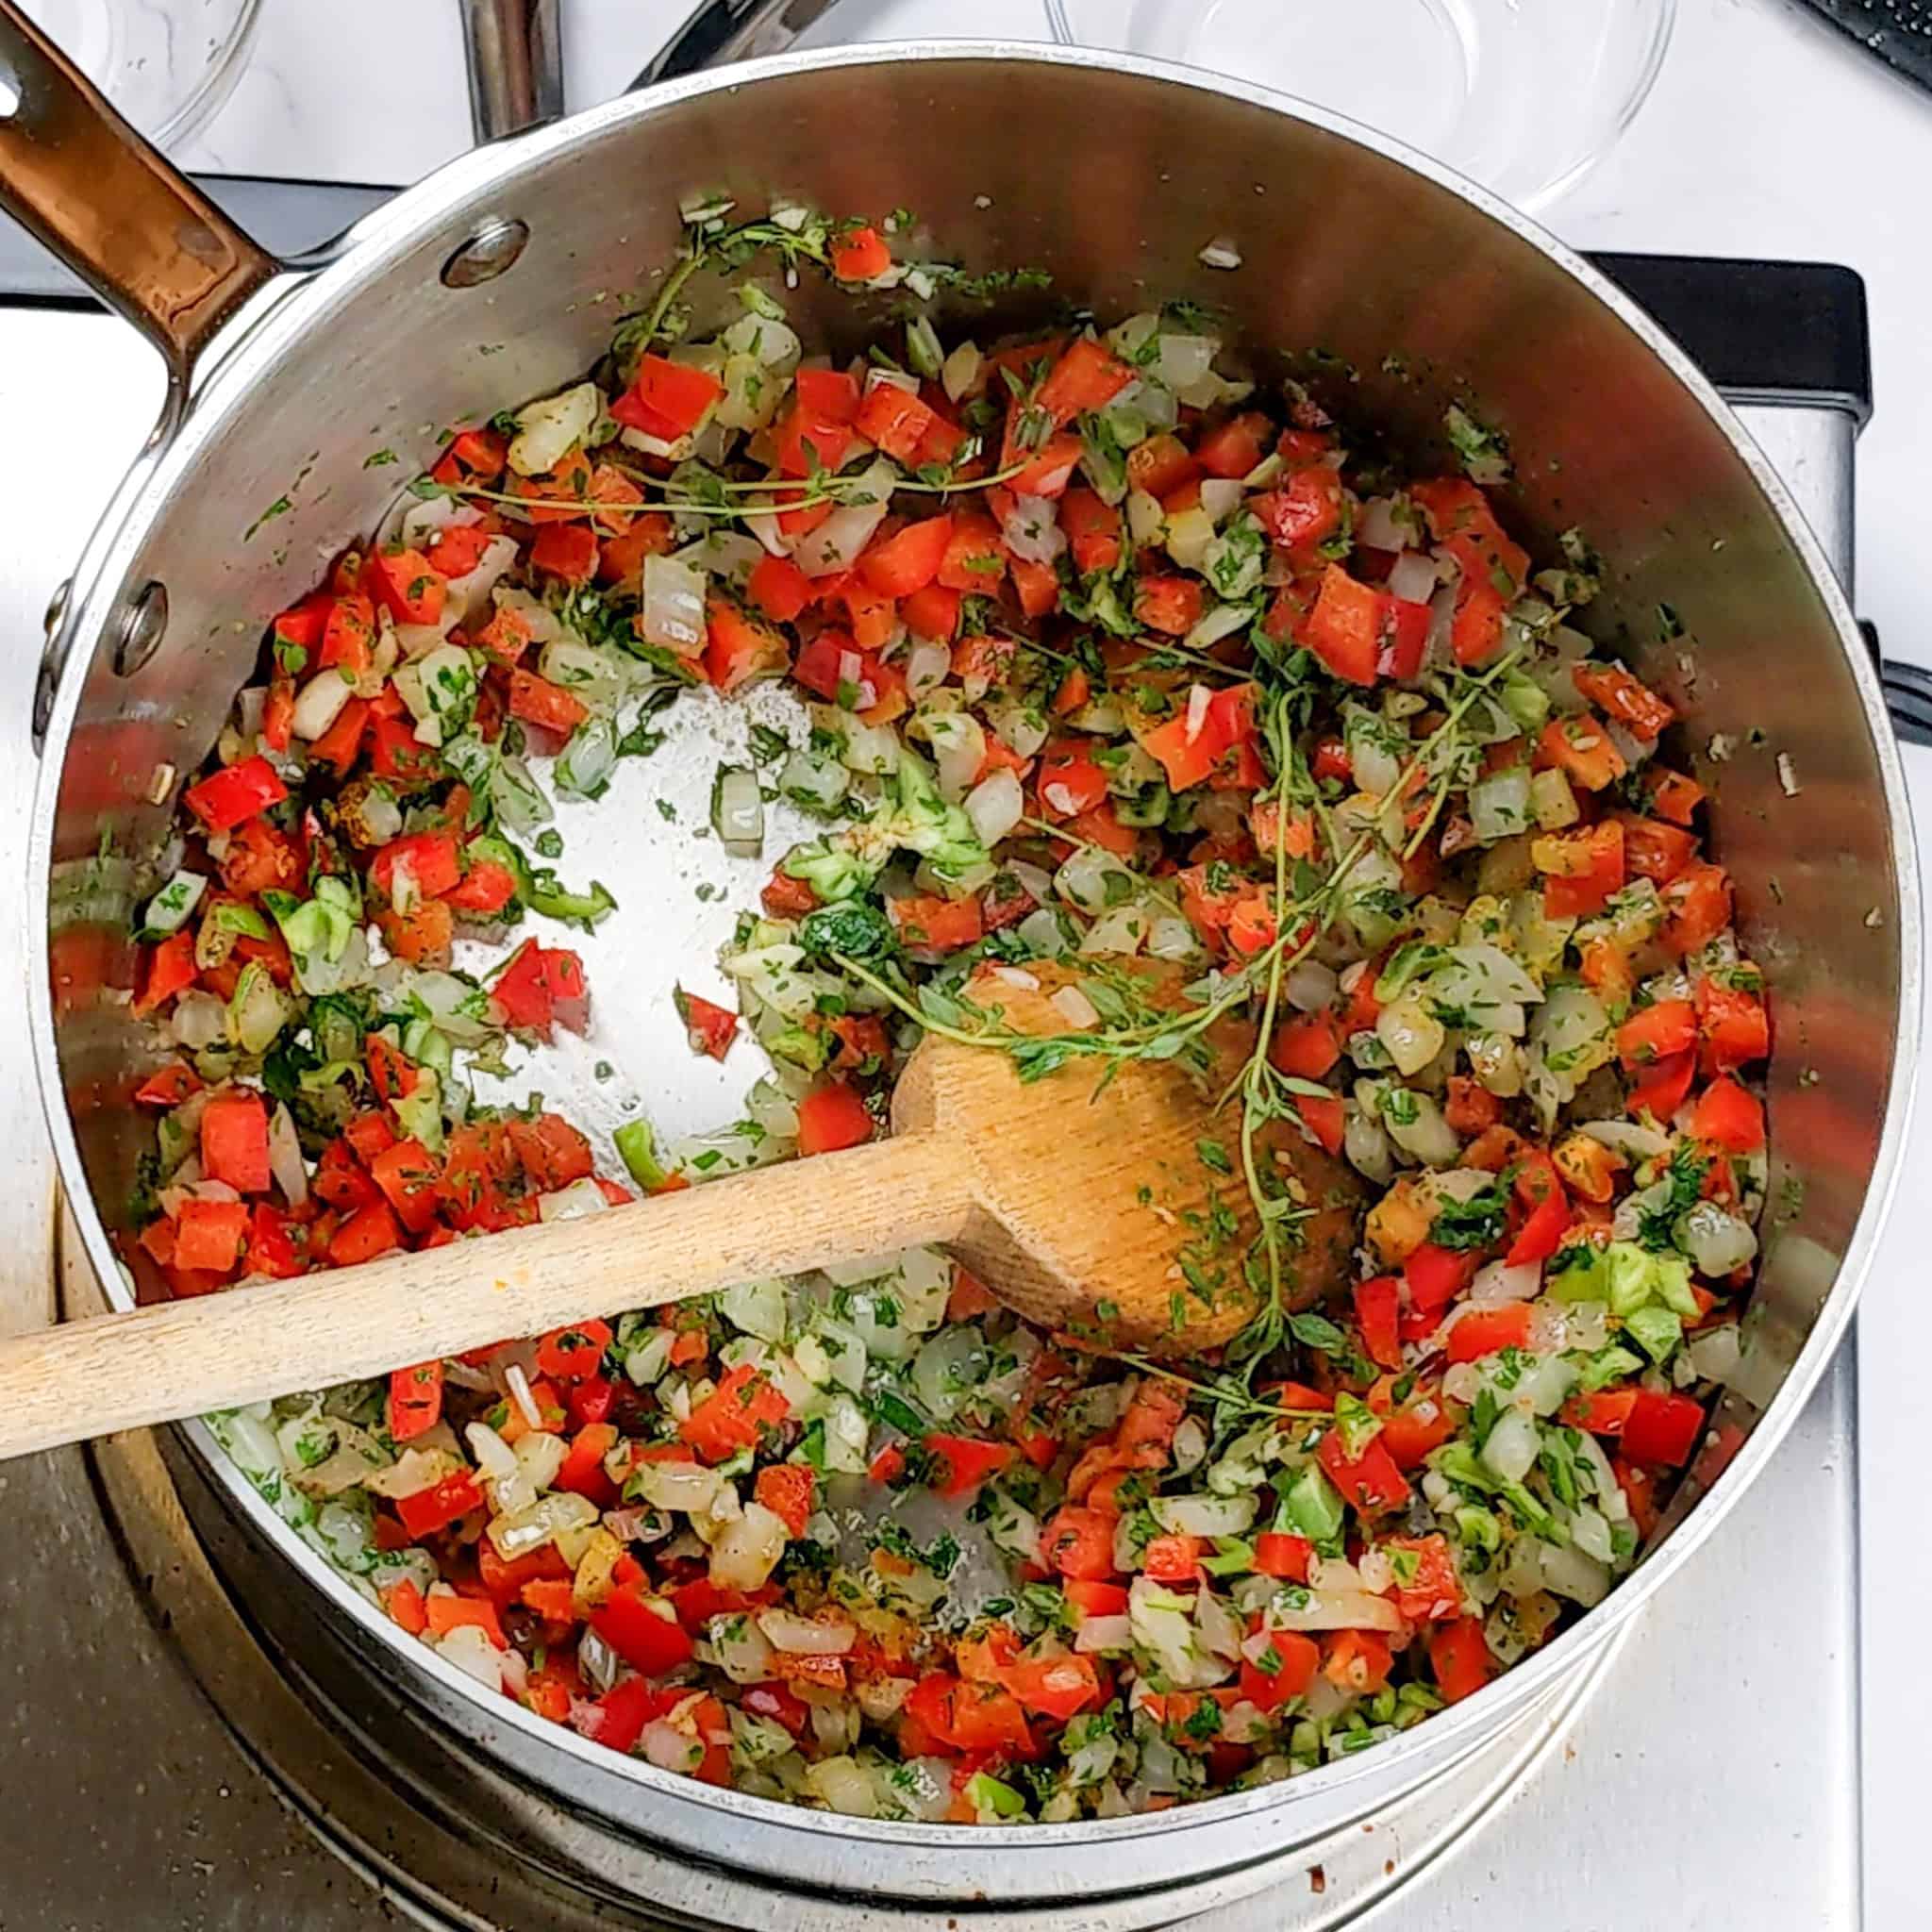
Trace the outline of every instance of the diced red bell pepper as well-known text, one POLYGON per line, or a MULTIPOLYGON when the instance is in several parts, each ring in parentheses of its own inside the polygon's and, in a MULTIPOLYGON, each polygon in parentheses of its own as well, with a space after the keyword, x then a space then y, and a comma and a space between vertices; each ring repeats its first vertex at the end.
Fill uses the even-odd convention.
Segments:
POLYGON ((1628 767, 1601 723, 1590 712, 1575 716, 1551 719, 1539 738, 1533 760, 1535 768, 1562 770, 1574 785, 1590 792, 1602 791, 1624 775, 1628 767))
POLYGON ((548 1035, 553 1016, 553 1003, 546 978, 542 947, 532 939, 521 944, 489 989, 491 1001, 508 1027, 548 1035))
POLYGON ((1381 593, 1357 580, 1339 565, 1331 564, 1324 571, 1318 597, 1303 629, 1302 641, 1333 675, 1357 685, 1373 686, 1377 676, 1382 625, 1381 593))
MULTIPOLYGON (((1321 1097, 1306 1094, 1292 1094, 1290 1099, 1294 1115, 1323 1149, 1331 1155, 1340 1154, 1345 1135, 1345 1110, 1341 1096, 1321 1097)), ((1236 951, 1259 950, 1243 948, 1237 942, 1236 951)))
POLYGON ((1073 818, 1099 807, 1108 796, 1108 774, 1094 759, 1089 740, 1068 738, 1048 743, 1041 752, 1036 783, 1041 808, 1058 819, 1073 818))
POLYGON ((1120 560, 1123 546, 1122 517, 1118 508, 1108 505, 1091 489, 1068 489, 1060 502, 1059 523, 1068 539, 1075 570, 1084 575, 1113 570, 1120 560))
MULTIPOLYGON (((319 669, 339 669, 355 680, 369 671, 373 665, 375 636, 375 606, 371 596, 356 591, 332 600, 325 621, 316 662, 319 669)), ((365 581, 378 582, 365 567, 365 581)))
POLYGON ((1434 1626, 1427 1637, 1428 1657, 1438 1689, 1447 1704, 1456 1704, 1481 1690, 1494 1671, 1480 1617, 1465 1616, 1434 1626))
POLYGON ((1146 627, 1167 635, 1183 636, 1200 621, 1205 606, 1205 591, 1199 580, 1186 575, 1144 576, 1137 581, 1134 596, 1134 615, 1146 627))
POLYGON ((1296 469, 1252 506, 1274 543, 1283 549, 1305 553, 1339 530, 1341 524, 1343 495, 1339 471, 1328 465, 1318 463, 1296 469))
POLYGON ((1558 1250, 1572 1223, 1572 1214, 1562 1188, 1553 1181, 1544 1195, 1532 1208, 1516 1234, 1506 1257, 1506 1265, 1513 1267, 1541 1262, 1558 1250))
POLYGON ((256 1202, 250 1213, 248 1241, 243 1259, 244 1274, 276 1279, 291 1278, 307 1271, 306 1258, 297 1250, 291 1233, 291 1222, 287 1214, 266 1202, 256 1202))
POLYGON ((1253 687, 1243 685, 1216 691, 1202 708, 1191 695, 1186 709, 1144 736, 1141 746, 1162 765, 1170 789, 1180 791, 1216 775, 1241 748, 1251 743, 1255 736, 1252 704, 1253 687))
POLYGON ((556 1381, 570 1382, 596 1373, 613 1336, 608 1323, 593 1318, 551 1331, 540 1341, 535 1361, 540 1374, 556 1381))
POLYGON ((403 868, 413 882, 415 897, 436 900, 458 886, 463 874, 457 836, 446 829, 408 834, 391 841, 375 855, 369 873, 378 891, 393 901, 398 895, 396 873, 403 868))
MULTIPOLYGON (((861 399, 858 380, 841 371, 803 368, 794 376, 794 403, 774 430, 774 452, 781 474, 803 478, 813 469, 813 458, 806 453, 808 445, 820 466, 836 470, 855 444, 854 425, 861 399)), ((787 520, 796 513, 787 511, 780 515, 780 529, 797 535, 800 528, 787 520)), ((815 507, 809 527, 830 510, 829 504, 815 507)))
POLYGON ((1383 1275, 1357 1284, 1353 1291, 1356 1318, 1362 1334, 1364 1347, 1374 1361, 1389 1370, 1399 1371, 1403 1364, 1399 1329, 1400 1305, 1400 1284, 1394 1275, 1383 1275))
POLYGON ((357 1266, 402 1246, 402 1231, 386 1199, 358 1210, 339 1227, 329 1242, 329 1258, 336 1267, 357 1266))
POLYGON ((144 1016, 158 1009, 171 998, 193 986, 197 976, 194 954, 195 935, 184 927, 146 952, 140 991, 132 1007, 136 1016, 144 1016))
POLYGON ((1732 923, 1732 902, 1729 876, 1718 866, 1701 862, 1690 865, 1660 891, 1667 916, 1659 940, 1665 951, 1678 958, 1699 951, 1732 923))
POLYGON ((591 1174, 595 1162, 588 1140, 573 1124, 558 1113, 544 1112, 533 1121, 513 1118, 506 1124, 510 1146, 531 1184, 541 1191, 552 1191, 591 1174))
POLYGON ((573 585, 588 584, 598 574, 599 547, 596 533, 588 521, 548 524, 539 534, 529 555, 528 563, 535 570, 573 585))
POLYGON ((745 1363, 727 1372, 713 1392, 680 1424, 679 1436, 708 1462, 722 1462, 743 1449, 757 1447, 761 1428, 777 1426, 790 1411, 787 1400, 767 1376, 745 1363))
POLYGON ((1583 663, 1573 667, 1572 679, 1581 695, 1627 727, 1634 736, 1654 741, 1677 715, 1674 707, 1619 664, 1583 663))
POLYGON ((724 385, 705 368, 648 353, 640 358, 629 389, 612 403, 610 413, 617 422, 662 441, 672 442, 695 430, 724 393, 724 385))
POLYGON ((1141 1567, 1148 1577, 1156 1582, 1175 1583, 1192 1580, 1199 1573, 1200 1541, 1191 1535, 1173 1533, 1150 1538, 1142 1553, 1141 1567))
POLYGON ((828 254, 833 274, 841 279, 850 281, 867 281, 886 272, 892 265, 890 249, 876 229, 869 225, 860 225, 833 236, 828 244, 828 254))
POLYGON ((589 1618, 591 1627, 619 1657, 647 1677, 660 1676, 689 1660, 695 1652, 692 1637, 678 1621, 670 1598, 654 1595, 641 1584, 631 1583, 615 1589, 589 1618))
POLYGON ((1546 841, 1538 841, 1539 848, 1546 842, 1560 847, 1564 870, 1547 875, 1543 888, 1545 910, 1550 918, 1586 917, 1598 912, 1626 881, 1623 825, 1608 819, 1584 830, 1546 841))
POLYGON ((1438 1533, 1425 1536, 1391 1536, 1381 1546, 1390 1553, 1396 1572, 1395 1602, 1404 1616, 1414 1623, 1455 1619, 1461 1614, 1462 1592, 1456 1562, 1445 1538, 1438 1533))
POLYGON ((791 1538, 804 1536, 816 1501, 816 1474, 810 1465, 803 1463, 771 1464, 758 1471, 754 1487, 755 1500, 784 1521, 791 1538))
POLYGON ((447 581, 421 551, 401 546, 372 551, 364 563, 363 585, 368 594, 387 608, 399 625, 435 625, 441 618, 447 596, 447 581))
POLYGON ((173 1264, 177 1268, 224 1275, 232 1274, 242 1256, 250 1211, 243 1202, 194 1199, 184 1202, 176 1221, 173 1264))
POLYGON ((1339 1431, 1331 1429, 1323 1438, 1317 1449, 1318 1459, 1347 1503, 1366 1515, 1399 1507, 1409 1496, 1408 1485, 1378 1433, 1357 1457, 1350 1457, 1339 1431))
POLYGON ((936 580, 940 586, 965 593, 991 597, 997 593, 1006 571, 1007 554, 997 525, 980 513, 962 510, 954 514, 954 529, 936 580))
POLYGON ((1261 1663, 1243 1660, 1239 1680, 1240 1696, 1268 1713, 1305 1694, 1312 1683, 1321 1660, 1320 1647, 1313 1639, 1295 1631, 1273 1631, 1261 1663))
POLYGON ((1695 811, 1705 798, 1704 789, 1687 776, 1653 762, 1644 767, 1642 777, 1644 789, 1657 816, 1680 826, 1689 827, 1693 824, 1695 811))
POLYGON ((560 735, 567 735, 591 715, 586 707, 571 692, 519 665, 511 668, 508 703, 510 715, 560 735))
POLYGON ((1768 1012, 1763 999, 1755 991, 1724 983, 1709 975, 1702 975, 1692 991, 1707 1068, 1729 1072, 1769 1056, 1771 1042, 1768 1012))
POLYGON ((205 1106, 200 1124, 200 1148, 204 1174, 244 1193, 267 1191, 272 1180, 268 1116, 261 1095, 250 1090, 233 1089, 214 1095, 205 1106))
POLYGON ((462 1469, 427 1489, 396 1500, 396 1511, 412 1540, 420 1541, 443 1529, 474 1510, 483 1507, 486 1498, 474 1472, 462 1469))
POLYGON ((707 641, 702 658, 708 681, 723 692, 730 693, 760 676, 782 675, 790 666, 790 646, 783 636, 763 623, 750 617, 715 592, 707 602, 707 641))
POLYGON ((1691 1132, 1696 1139, 1737 1153, 1752 1152, 1764 1145, 1766 1138, 1765 1115, 1761 1103, 1736 1080, 1726 1075, 1715 1079, 1701 1096, 1692 1114, 1691 1132))
POLYGON ((1639 1390, 1624 1424, 1622 1437, 1624 1454, 1630 1461, 1682 1466, 1689 1458, 1703 1431, 1706 1419, 1702 1406, 1689 1396, 1639 1390))
POLYGON ((1647 877, 1661 886, 1676 876, 1695 858, 1698 841, 1691 832, 1665 822, 1634 814, 1618 814, 1619 823, 1623 825, 1625 863, 1633 875, 1647 877))
POLYGON ((1473 1307, 1461 1314, 1446 1336, 1446 1355, 1451 1363, 1469 1362, 1506 1348, 1526 1349, 1530 1344, 1532 1325, 1531 1310, 1526 1303, 1512 1303, 1494 1307, 1473 1307))
POLYGON ((136 1104, 169 1108, 176 1106, 202 1089, 203 1083, 192 1068, 181 1061, 170 1061, 146 1079, 133 1096, 136 1104))
POLYGON ((1687 1098, 1694 1076, 1696 1056, 1688 1051, 1664 1058, 1645 1067, 1635 1079, 1628 1101, 1628 1109, 1632 1114, 1648 1111, 1659 1124, 1672 1121, 1687 1098))
POLYGON ((932 641, 950 643, 958 634, 962 593, 935 582, 909 594, 902 604, 901 614, 912 635, 932 641))
POLYGON ((1267 417, 1257 412, 1248 412, 1230 418, 1201 437, 1193 451, 1197 461, 1209 475, 1228 480, 1238 480, 1247 475, 1261 460, 1274 428, 1267 417))
MULTIPOLYGON (((441 769, 437 751, 416 740, 411 719, 376 713, 366 719, 371 771, 376 775, 393 780, 405 789, 426 784, 438 776, 441 769)), ((348 757, 352 761, 357 746, 350 745, 348 757)))
POLYGON ((1033 400, 1033 406, 1049 415, 1058 428, 1076 416, 1101 409, 1135 380, 1135 370, 1100 342, 1083 336, 1072 341, 1046 375, 1033 400))
POLYGON ((287 788, 264 757, 254 755, 220 770, 187 790, 183 796, 185 804, 209 834, 231 831, 248 819, 287 798, 287 788))
POLYGON ((871 1139, 875 1125, 858 1092, 845 1082, 837 1079, 825 1082, 806 1094, 798 1104, 798 1151, 803 1157, 854 1147, 871 1139))
POLYGON ((936 952, 948 952, 977 942, 984 935, 985 925, 980 905, 976 899, 949 900, 941 896, 913 894, 887 902, 889 914, 901 938, 909 946, 936 952))
POLYGON ((1263 1531, 1255 1540, 1254 1567, 1258 1574, 1280 1579, 1306 1583, 1314 1552, 1312 1542, 1299 1536, 1281 1531, 1263 1531))
POLYGON ((924 1446, 940 1460, 942 1468, 931 1486, 942 1497, 955 1498, 968 1494, 1011 1464, 1016 1454, 1012 1445, 955 1435, 928 1434, 924 1446))
MULTIPOLYGON (((311 657, 319 649, 334 597, 328 591, 318 591, 311 594, 291 608, 280 613, 272 621, 271 630, 275 644, 296 648, 311 657)), ((299 663, 291 668, 307 668, 299 663)))
POLYGON ((916 394, 891 382, 876 381, 864 392, 854 425, 864 439, 902 463, 912 464, 918 460, 918 453, 936 417, 932 408, 916 394))
POLYGON ((515 896, 517 886, 515 874, 495 859, 473 859, 459 883, 443 895, 445 903, 459 910, 484 917, 502 911, 515 896))
POLYGON ((400 1444, 426 1432, 441 1419, 444 1389, 444 1364, 440 1360, 395 1370, 391 1373, 387 1407, 388 1424, 391 1438, 400 1444))
POLYGON ((1450 1250, 1426 1241, 1411 1253, 1404 1264, 1404 1276, 1411 1306, 1425 1311, 1444 1307, 1471 1283, 1477 1265, 1477 1257, 1473 1252, 1450 1250))
POLYGON ((685 1025, 691 1052, 719 1060, 724 1060, 736 1035, 740 1017, 731 1010, 677 987, 674 995, 680 1019, 685 1025))
POLYGON ((817 591, 813 580, 788 558, 767 555, 754 567, 746 588, 751 601, 770 619, 777 623, 791 623, 813 600, 817 591))
POLYGON ((1341 1058, 1341 1040, 1335 1014, 1325 1011, 1299 1015, 1278 1026, 1270 1047, 1269 1060, 1278 1071, 1289 1075, 1313 1081, 1324 1080, 1341 1058))
POLYGON ((402 1223, 410 1234, 425 1233, 436 1219, 438 1204, 437 1185, 439 1178, 438 1163, 420 1141, 405 1139, 379 1156, 372 1165, 371 1175, 402 1223))
POLYGON ((1101 1581, 1114 1575, 1113 1550, 1114 1516, 1094 1508, 1068 1504, 1057 1511, 1048 1521, 1041 1534, 1041 1560, 1065 1577, 1101 1581))
POLYGON ((1617 1029, 1616 1043, 1620 1059, 1627 1069, 1638 1070, 1690 1049, 1697 1041, 1697 1015, 1691 1000, 1674 999, 1659 1001, 1633 1014, 1617 1029))

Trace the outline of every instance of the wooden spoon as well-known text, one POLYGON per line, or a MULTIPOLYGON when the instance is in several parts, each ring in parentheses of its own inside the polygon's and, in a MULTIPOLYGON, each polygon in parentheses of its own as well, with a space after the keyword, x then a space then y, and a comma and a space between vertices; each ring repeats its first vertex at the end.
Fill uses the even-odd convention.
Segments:
MULTIPOLYGON (((1046 1076, 1024 1083, 1008 1052, 926 1037, 911 1057, 892 1099, 892 1138, 850 1150, 758 1170, 598 1215, 521 1228, 345 1269, 62 1324, 0 1343, 0 1457, 362 1377, 585 1320, 698 1296, 744 1280, 869 1259, 918 1243, 943 1243, 1025 1319, 1113 1347, 1183 1356, 1220 1346, 1248 1320, 1256 1305, 1242 1265, 1257 1226, 1239 1164, 1239 1109, 1212 1108, 1253 1035, 1218 1021, 1188 1060, 1108 1060, 1078 1055, 1046 1076)), ((1350 1172, 1277 1121, 1258 1134, 1262 1158, 1306 1209, 1289 1244, 1291 1306, 1305 1308, 1346 1281, 1358 1190, 1350 1172)), ((1052 995, 1076 978, 1068 968, 983 969, 969 993, 1008 1032, 1047 1036, 1071 1030, 1052 995)), ((1175 1006, 1174 975, 1091 967, 1134 996, 1175 1006)))

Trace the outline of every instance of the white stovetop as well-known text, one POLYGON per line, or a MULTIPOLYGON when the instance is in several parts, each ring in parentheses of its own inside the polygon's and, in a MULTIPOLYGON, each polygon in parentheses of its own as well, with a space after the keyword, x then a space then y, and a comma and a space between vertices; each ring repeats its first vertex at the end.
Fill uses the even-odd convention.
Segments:
MULTIPOLYGON (((1857 607, 1879 625, 1889 654, 1932 664, 1920 583, 1932 418, 1925 316, 1932 304, 1924 194, 1932 171, 1932 102, 1786 0, 1680 0, 1677 31, 1655 92, 1617 151, 1544 219, 1567 242, 1586 247, 1826 259, 1850 264, 1866 277, 1871 304, 1878 413, 1860 445, 1857 607)), ((1918 1521, 1916 1432, 1924 1378, 1915 1349, 1921 1257, 1932 1243, 1932 1187, 1907 1185, 1860 1319, 1862 1505, 1867 1530, 1864 1583, 1867 1907, 1874 1932, 1924 1923, 1921 1741, 1932 1727, 1932 1675, 1924 1663, 1923 1607, 1932 1597, 1932 1545, 1918 1521)), ((221 171, 380 182, 408 182, 468 146, 470 138, 455 0, 332 0, 328 6, 269 6, 251 64, 225 108, 182 157, 189 165, 221 171)), ((561 0, 569 105, 582 108, 620 91, 687 11, 691 0, 561 0)), ((855 30, 880 35, 966 31, 957 0, 845 0, 855 30)), ((973 31, 1044 39, 1037 0, 977 0, 973 31)), ((1921 828, 1932 830, 1932 754, 1907 753, 1921 828)), ((1712 1740, 1712 1774, 1722 1775, 1723 1741, 1712 1740)))

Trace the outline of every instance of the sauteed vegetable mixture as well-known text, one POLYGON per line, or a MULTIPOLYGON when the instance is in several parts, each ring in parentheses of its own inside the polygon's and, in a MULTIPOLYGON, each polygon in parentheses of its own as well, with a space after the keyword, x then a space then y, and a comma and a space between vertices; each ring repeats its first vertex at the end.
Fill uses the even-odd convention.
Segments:
POLYGON ((1748 1081, 1770 1042, 1761 978, 1736 944, 1727 876, 1699 848, 1700 787, 1657 754, 1674 707, 1574 624, 1600 573, 1580 535, 1535 560, 1497 513, 1507 452, 1456 409, 1440 468, 1407 471, 1347 434, 1296 384, 1245 380, 1197 310, 1074 321, 1022 340, 943 339, 920 307, 958 272, 901 259, 909 216, 873 225, 788 208, 735 226, 725 207, 695 210, 687 254, 588 380, 453 436, 389 528, 279 618, 214 758, 184 793, 180 867, 146 906, 137 1004, 169 1049, 137 1097, 157 1115, 158 1152, 131 1268, 188 1296, 624 1204, 706 1178, 637 1120, 615 1135, 622 1174, 558 1112, 482 1106, 466 1078, 592 1016, 605 887, 558 878, 547 791, 594 798, 666 702, 719 706, 755 679, 787 680, 802 701, 792 739, 716 777, 716 834, 752 848, 777 793, 818 814, 821 835, 782 854, 724 961, 739 1010, 679 993, 693 1052, 756 1063, 742 1158, 813 1158, 877 1134, 895 1071, 924 1026, 1018 1057, 1023 1074, 1186 1052, 1212 1018, 1244 1013, 1258 1031, 1202 1158, 1259 1211, 1251 1249, 1207 1215, 1175 1267, 1175 1317, 1242 1284, 1258 1313, 1217 1357, 1183 1368, 1024 1325, 937 1251, 861 1274, 746 1283, 702 1304, 601 1322, 213 1419, 219 1436, 287 1519, 408 1633, 540 1717, 702 1781, 862 1815, 989 1823, 1140 1812, 1314 1768, 1469 1696, 1613 1587, 1704 1434, 1704 1399, 1735 1365, 1765 1177, 1765 1111, 1748 1081), (1295 1312, 1298 1189, 1257 1151, 1256 1126, 1286 1120, 1372 1183, 1350 1298, 1295 1312), (912 313, 848 364, 807 353, 783 301, 802 274, 913 297, 912 313), (1055 960, 1065 1031, 1042 1040, 1001 1032, 996 990, 1055 960), (684 300, 698 268, 741 275, 729 325, 697 340, 684 300), (1180 968, 1182 1004, 1150 1004, 1137 961, 1180 968), (501 940, 484 978, 451 970, 454 941, 501 940))

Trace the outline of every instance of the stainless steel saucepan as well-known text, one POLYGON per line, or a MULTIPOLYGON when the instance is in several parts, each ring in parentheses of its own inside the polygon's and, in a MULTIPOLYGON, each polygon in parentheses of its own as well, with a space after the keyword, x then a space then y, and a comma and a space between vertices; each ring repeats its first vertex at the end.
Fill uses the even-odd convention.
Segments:
MULTIPOLYGON (((1848 1324, 1895 1176, 1917 1029, 1921 912, 1901 770, 1875 678, 1840 591, 1771 470, 1683 354, 1587 265, 1485 195, 1357 126, 1241 84, 1139 61, 985 43, 856 48, 687 77, 470 155, 397 198, 315 262, 275 261, 133 137, 12 10, 0 4, 0 75, 18 98, 0 117, 0 200, 75 264, 168 359, 167 412, 87 550, 50 641, 39 724, 43 769, 25 893, 36 939, 29 999, 51 1128, 92 1265, 124 1306, 114 1239, 146 1135, 128 1096, 152 1052, 127 1016, 127 924, 180 790, 255 664, 261 629, 435 453, 435 432, 571 380, 601 354, 625 296, 673 258, 682 197, 722 189, 752 209, 777 192, 837 210, 910 208, 969 270, 1034 265, 1100 314, 1174 297, 1213 304, 1250 351, 1318 347, 1349 370, 1348 408, 1421 449, 1433 443, 1447 401, 1470 395, 1512 441, 1511 520, 1543 541, 1579 524, 1611 562, 1601 618, 1680 708, 1749 939, 1774 987, 1771 1209, 1748 1345, 1679 1523, 1636 1575, 1552 1645, 1468 1702, 1374 1750, 1291 1782, 1145 1818, 998 1830, 901 1825, 803 1812, 710 1789, 600 1750, 481 1690, 398 1631, 335 1575, 193 1427, 183 1432, 241 1532, 286 1588, 313 1592, 372 1681, 465 1738, 491 1772, 546 1790, 604 1830, 671 1846, 715 1871, 871 1901, 879 1924, 1051 1905, 1109 1929, 1165 1921, 1188 1884, 1235 1897, 1263 1858, 1375 1808, 1546 1711, 1708 1536, 1773 1454, 1848 1324), (1203 265, 1212 241, 1240 258, 1232 272, 1203 265)), ((653 791, 694 791, 717 750, 693 741, 637 766, 640 789, 566 824, 567 868, 606 878, 625 907, 591 944, 600 1041, 619 1078, 561 1062, 530 1080, 607 1126, 631 1087, 672 1126, 728 1119, 730 1098, 673 1044, 663 995, 675 973, 698 974, 754 884, 647 811, 653 791)), ((801 290, 804 329, 849 342, 863 321, 845 299, 801 290)))

